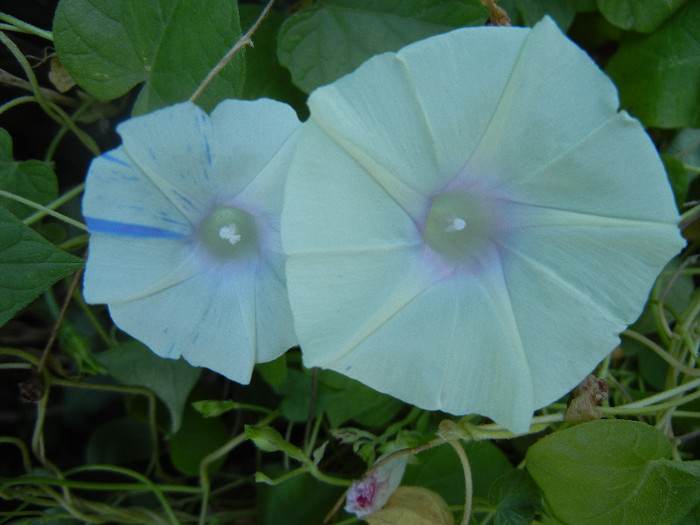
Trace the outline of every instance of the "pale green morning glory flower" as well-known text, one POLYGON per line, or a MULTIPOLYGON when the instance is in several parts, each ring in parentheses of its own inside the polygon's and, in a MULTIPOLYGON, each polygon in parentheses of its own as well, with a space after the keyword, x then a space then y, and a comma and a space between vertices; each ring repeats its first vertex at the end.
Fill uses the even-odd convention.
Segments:
POLYGON ((619 343, 618 334, 639 316, 657 274, 684 245, 677 226, 677 211, 662 163, 640 124, 619 109, 615 86, 547 17, 533 29, 492 27, 459 29, 371 59, 354 72, 310 95, 311 118, 304 124, 290 172, 282 217, 282 240, 288 256, 287 278, 296 327, 306 365, 333 369, 417 406, 458 414, 479 413, 517 432, 527 430, 533 410, 550 404, 575 386, 619 343))
POLYGON ((88 172, 82 210, 91 235, 84 281, 84 296, 89 303, 106 303, 116 325, 151 348, 158 355, 175 359, 181 356, 194 365, 207 367, 243 384, 249 382, 254 363, 272 360, 296 343, 285 284, 284 264, 279 233, 279 218, 287 169, 299 123, 294 110, 280 102, 263 99, 255 101, 224 100, 209 116, 192 103, 183 103, 123 122, 117 127, 123 145, 95 159, 88 172))

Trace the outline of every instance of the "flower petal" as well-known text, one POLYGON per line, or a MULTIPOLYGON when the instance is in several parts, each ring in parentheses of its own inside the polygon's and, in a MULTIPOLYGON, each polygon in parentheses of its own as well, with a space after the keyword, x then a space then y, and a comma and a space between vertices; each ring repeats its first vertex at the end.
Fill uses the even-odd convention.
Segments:
POLYGON ((285 251, 291 255, 312 251, 343 252, 351 250, 384 250, 421 244, 422 240, 414 222, 389 194, 356 161, 313 122, 308 122, 301 131, 295 157, 304 160, 300 163, 292 162, 287 185, 282 220, 287 226, 282 235, 285 251))
MULTIPOLYGON (((403 305, 395 305, 395 315, 372 331, 364 330, 355 313, 363 306, 351 297, 346 298, 358 305, 348 309, 343 301, 335 316, 339 318, 345 313, 345 323, 359 328, 352 351, 340 355, 328 350, 343 347, 338 321, 318 307, 312 311, 301 311, 298 316, 303 319, 311 315, 320 316, 333 330, 327 330, 323 338, 310 339, 302 329, 299 333, 306 364, 329 368, 359 380, 374 388, 426 409, 439 409, 458 414, 475 412, 487 416, 517 432, 526 432, 534 407, 532 378, 516 321, 513 314, 497 254, 493 252, 489 256, 490 262, 483 273, 462 275, 458 278, 441 280, 403 305), (318 355, 326 358, 311 360, 318 355)), ((370 311, 373 307, 369 301, 364 307, 370 311)), ((381 297, 383 290, 377 290, 377 295, 381 297)), ((372 288, 364 285, 365 293, 372 288)))
POLYGON ((671 189, 665 177, 660 176, 664 168, 649 138, 644 132, 640 124, 623 112, 608 120, 604 125, 569 149, 531 174, 517 178, 508 178, 506 190, 508 195, 522 203, 573 211, 584 214, 625 218, 641 221, 657 221, 672 224, 677 234, 667 239, 680 250, 680 235, 675 225, 678 218, 671 189))
POLYGON ((551 18, 545 17, 528 34, 497 106, 482 136, 465 169, 465 176, 479 172, 486 167, 491 168, 498 167, 500 178, 513 179, 530 173, 579 142, 616 115, 619 103, 614 85, 586 54, 563 35, 551 18))
POLYGON ((583 222, 580 216, 556 210, 539 209, 528 214, 537 213, 536 227, 526 227, 504 240, 501 246, 503 266, 514 314, 520 327, 523 347, 531 349, 548 348, 547 352, 531 351, 526 355, 532 374, 537 380, 534 405, 539 408, 572 387, 570 378, 583 377, 608 353, 619 344, 619 333, 638 318, 645 303, 652 284, 671 254, 681 249, 683 242, 676 227, 672 225, 589 217, 583 222), (533 304, 547 306, 533 309, 533 304))
POLYGON ((94 159, 91 164, 86 181, 86 187, 82 203, 82 209, 90 233, 109 233, 134 237, 169 238, 183 238, 191 233, 192 228, 187 218, 133 162, 121 147, 94 159))
POLYGON ((84 278, 84 295, 87 302, 92 304, 132 300, 154 293, 182 282, 203 271, 199 258, 195 256, 189 243, 181 241, 155 238, 145 238, 135 239, 127 236, 93 233, 90 238, 88 258, 84 278))
POLYGON ((211 122, 205 112, 192 103, 185 102, 122 122, 117 128, 122 140, 122 146, 125 152, 147 177, 178 210, 193 223, 200 219, 203 213, 211 207, 212 196, 216 194, 216 185, 212 179, 211 122))
MULTIPOLYGON (((268 99, 260 99, 253 101, 231 100, 222 101, 213 111, 210 118, 213 131, 211 142, 211 147, 215 154, 212 159, 212 179, 220 195, 237 196, 250 184, 258 179, 283 145, 300 125, 298 118, 292 108, 286 104, 268 99)), ((275 197, 276 211, 279 215, 286 173, 278 164, 272 173, 276 183, 266 187, 267 193, 266 198, 275 197)), ((260 206, 260 200, 255 200, 256 207, 260 206)))
POLYGON ((109 304, 110 313, 117 326, 145 343, 158 355, 169 358, 183 357, 192 365, 210 368, 237 382, 245 384, 249 382, 256 357, 254 350, 256 338, 255 305, 255 272, 236 272, 236 279, 226 278, 218 272, 197 275, 176 285, 136 300, 109 304))
MULTIPOLYGON (((335 364, 347 354, 356 352, 358 346, 418 295, 439 278, 421 258, 419 248, 402 248, 383 251, 376 250, 341 253, 330 253, 290 256, 287 265, 288 285, 298 338, 303 341, 304 361, 307 366, 322 366, 335 369, 346 374, 345 367, 335 364)), ((376 356, 384 361, 396 357, 391 348, 386 348, 384 356, 376 356)), ((379 389, 387 391, 385 387, 374 386, 379 389)))

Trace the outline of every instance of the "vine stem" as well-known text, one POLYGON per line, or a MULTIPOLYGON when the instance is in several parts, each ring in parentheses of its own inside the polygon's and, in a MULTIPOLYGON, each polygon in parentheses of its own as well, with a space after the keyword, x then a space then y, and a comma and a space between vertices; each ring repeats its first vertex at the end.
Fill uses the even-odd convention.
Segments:
POLYGON ((195 102, 204 90, 211 82, 216 75, 232 60, 237 53, 241 51, 244 47, 253 45, 251 37, 261 24, 269 12, 275 0, 270 0, 265 7, 256 21, 246 33, 240 37, 234 45, 214 67, 196 89, 189 99, 190 102, 195 102))
POLYGON ((50 41, 53 41, 53 35, 51 31, 44 30, 5 13, 0 12, 0 20, 4 21, 13 26, 12 30, 35 35, 50 41))
POLYGON ((88 230, 86 225, 69 217, 37 203, 33 201, 12 193, 0 190, 0 197, 4 197, 38 210, 47 215, 49 215, 77 228, 87 232, 88 230))
POLYGON ((465 501, 463 518, 460 525, 469 525, 471 513, 473 492, 472 477, 470 465, 468 458, 460 442, 456 440, 449 440, 448 443, 455 451, 459 457, 463 468, 465 481, 465 501))

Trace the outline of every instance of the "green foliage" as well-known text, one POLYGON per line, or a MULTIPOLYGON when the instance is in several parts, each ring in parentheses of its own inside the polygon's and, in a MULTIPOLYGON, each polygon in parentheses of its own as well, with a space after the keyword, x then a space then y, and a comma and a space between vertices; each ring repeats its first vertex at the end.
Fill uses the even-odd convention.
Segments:
POLYGON ((0 327, 25 306, 59 280, 82 268, 81 260, 55 247, 4 209, 0 207, 0 259, 2 263, 2 271, 0 275, 0 327))
POLYGON ((606 71, 619 87, 622 106, 649 127, 671 128, 700 126, 700 32, 700 2, 689 2, 655 32, 647 35, 628 35, 622 42, 619 50, 608 63, 606 71))
POLYGON ((135 341, 131 341, 111 348, 101 353, 97 357, 98 361, 108 372, 111 376, 124 385, 145 387, 153 391, 166 406, 170 414, 171 422, 170 427, 172 431, 177 431, 180 425, 185 403, 201 372, 199 368, 192 367, 183 360, 163 359, 155 355, 142 343, 135 341))
POLYGON ((481 25, 486 19, 486 9, 476 0, 327 0, 290 17, 280 28, 278 54, 281 63, 291 71, 293 82, 307 94, 315 88, 329 83, 350 72, 371 56, 388 51, 395 51, 409 43, 462 26, 481 25))
MULTIPOLYGON (((7 0, 0 14, 2 36, 17 44, 19 52, 2 40, 2 50, 9 49, 0 81, 6 94, 0 109, 0 389, 3 425, 0 434, 0 521, 11 523, 258 523, 265 525, 319 523, 378 457, 400 448, 410 457, 402 484, 427 488, 442 496, 457 517, 464 511, 466 485, 461 460, 447 441, 459 441, 470 462, 473 501, 470 522, 515 525, 533 523, 700 524, 700 466, 697 443, 700 417, 698 252, 700 209, 691 207, 700 197, 700 3, 694 0, 500 0, 515 25, 533 25, 547 13, 593 57, 616 82, 623 107, 646 126, 661 153, 690 245, 660 276, 642 316, 623 336, 622 346, 595 371, 609 386, 609 399, 599 408, 608 419, 570 427, 563 422, 564 399, 535 416, 530 435, 515 437, 496 425, 473 418, 463 425, 454 416, 414 408, 331 371, 305 369, 296 350, 270 363, 258 364, 250 385, 238 385, 179 360, 161 359, 136 340, 124 343, 104 307, 90 307, 67 283, 82 267, 86 242, 79 202, 85 170, 101 144, 112 148, 115 126, 125 113, 139 114, 190 98, 200 83, 261 12, 263 5, 221 0, 59 0, 51 32, 9 15, 26 14, 21 0, 7 0), (55 52, 78 86, 60 95, 46 77, 33 40, 55 52), (441 433, 446 421, 454 426, 454 435, 441 433), (18 402, 18 389, 30 405, 18 402)), ((348 73, 371 56, 457 27, 484 25, 488 13, 479 0, 326 0, 278 3, 252 36, 255 46, 243 50, 208 85, 197 102, 208 111, 224 98, 272 98, 289 103, 305 119, 307 93, 348 73)), ((341 509, 332 519, 346 524, 352 521, 341 509)))
POLYGON ((530 448, 526 457, 528 470, 542 490, 555 516, 565 522, 588 523, 645 524, 672 523, 681 518, 695 505, 700 497, 700 461, 683 462, 666 459, 672 446, 661 432, 645 424, 628 421, 602 420, 583 424, 555 433, 542 439, 530 448))
MULTIPOLYGON (((185 100, 190 96, 211 69, 241 35, 237 3, 224 0, 189 1, 183 0, 146 0, 138 2, 124 2, 120 0, 64 0, 59 3, 54 20, 54 34, 57 51, 65 68, 82 88, 99 99, 108 100, 119 97, 141 82, 145 82, 134 105, 133 114, 142 114, 164 106, 185 100)), ((220 99, 233 97, 242 92, 244 81, 244 59, 240 55, 222 71, 198 101, 206 109, 212 109, 220 99)))
MULTIPOLYGON (((39 160, 13 161, 12 139, 8 132, 0 127, 0 189, 40 204, 47 204, 57 197, 58 189, 56 177, 50 164, 39 160)), ((25 218, 36 210, 18 202, 5 198, 0 197, 0 204, 20 219, 25 218)))
POLYGON ((681 6, 688 0, 669 0, 662 2, 655 0, 596 0, 597 5, 604 17, 613 24, 624 29, 647 33, 655 30, 681 6))

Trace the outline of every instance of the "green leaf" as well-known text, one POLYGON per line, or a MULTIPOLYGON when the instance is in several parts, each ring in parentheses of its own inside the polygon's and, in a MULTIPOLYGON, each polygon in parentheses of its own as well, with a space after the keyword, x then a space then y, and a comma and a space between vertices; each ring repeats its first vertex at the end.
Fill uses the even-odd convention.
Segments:
POLYGON ((700 129, 694 128, 685 128, 678 133, 664 153, 675 156, 679 160, 685 164, 700 168, 700 129))
POLYGON ((700 461, 681 462, 664 459, 670 452, 670 445, 663 433, 646 424, 623 420, 601 420, 575 426, 552 434, 540 440, 531 447, 526 456, 528 470, 541 489, 555 517, 566 523, 588 524, 611 523, 618 525, 636 525, 672 523, 684 516, 700 499, 700 461))
MULTIPOLYGON (((0 127, 0 189, 12 193, 41 204, 47 204, 56 198, 58 194, 57 180, 53 170, 51 164, 37 160, 13 161, 12 136, 4 129, 0 127)), ((0 204, 20 219, 25 218, 36 211, 36 210, 12 200, 0 197, 0 204)))
POLYGON ((671 155, 666 154, 662 154, 661 157, 667 173, 669 181, 673 190, 677 206, 679 210, 685 201, 689 185, 689 176, 684 166, 683 162, 671 155))
MULTIPOLYGON (((203 79, 240 37, 240 24, 238 16, 237 3, 226 0, 141 0, 137 2, 121 0, 61 0, 56 11, 53 28, 56 50, 65 68, 82 88, 99 99, 108 100, 122 96, 139 83, 147 82, 140 92, 134 109, 136 115, 188 99, 203 79)), ((210 111, 219 101, 241 94, 244 81, 244 58, 242 53, 220 72, 197 101, 205 109, 210 111)))
POLYGON ((524 24, 531 27, 541 20, 546 15, 550 15, 564 32, 568 29, 572 22, 576 13, 576 4, 574 0, 515 0, 515 4, 524 24))
MULTIPOLYGON (((258 485, 258 511, 256 523, 260 525, 305 525, 321 523, 328 512, 333 506, 343 492, 343 488, 320 482, 308 474, 302 474, 276 485, 258 485)), ((269 473, 275 478, 276 473, 269 473)))
MULTIPOLYGON (((252 38, 254 46, 247 48, 245 57, 246 69, 245 84, 240 98, 253 100, 264 97, 286 102, 299 111, 304 107, 306 95, 292 84, 290 72, 279 64, 276 53, 279 29, 284 20, 284 16, 279 12, 272 10, 255 32, 252 38)), ((261 11, 261 7, 248 4, 239 5, 242 28, 247 28, 253 25, 261 11)))
POLYGON ((689 2, 655 32, 649 35, 631 35, 623 41, 618 51, 609 61, 606 70, 618 87, 622 106, 639 119, 648 127, 672 128, 700 126, 700 30, 700 2, 689 2))
POLYGON ((286 441, 277 430, 269 426, 245 425, 245 432, 246 438, 254 442, 257 448, 264 452, 276 452, 280 451, 288 456, 297 460, 303 464, 310 465, 314 462, 305 455, 303 451, 294 445, 286 441))
POLYGON ((535 514, 540 508, 540 494, 537 486, 528 473, 522 470, 514 469, 496 480, 489 493, 489 502, 496 507, 494 518, 494 525, 529 525, 532 521, 535 514))
MULTIPOLYGON (((416 462, 408 465, 402 482, 403 485, 419 485, 432 490, 441 495, 449 505, 464 505, 464 475, 462 465, 454 450, 448 446, 442 446, 425 451, 416 456, 416 462)), ((470 442, 463 446, 468 456, 472 473, 473 491, 474 497, 486 499, 494 482, 501 476, 514 469, 501 450, 489 441, 470 442)))
MULTIPOLYGON (((170 448, 170 457, 173 464, 179 471, 187 475, 198 476, 201 461, 207 456, 224 445, 230 438, 226 428, 220 418, 212 418, 206 419, 189 405, 187 405, 182 416, 182 423, 177 432, 170 436, 169 442, 170 448)), ((225 453, 210 464, 208 469, 211 473, 219 468, 226 458, 225 453)))
POLYGON ((320 86, 327 84, 352 71, 371 56, 388 51, 396 51, 409 43, 463 26, 482 25, 487 19, 487 11, 478 0, 325 0, 292 16, 281 25, 277 53, 281 63, 291 71, 294 83, 307 93, 320 86))
POLYGON ((157 397, 167 406, 171 419, 171 429, 174 433, 180 426, 188 395, 195 384, 201 372, 200 368, 192 367, 182 359, 178 360, 162 358, 153 353, 144 345, 137 341, 132 341, 111 348, 96 355, 98 362, 117 380, 124 385, 145 387, 154 392, 157 397))
POLYGON ((648 33, 653 31, 667 19, 681 6, 688 0, 596 0, 599 10, 610 23, 626 30, 631 30, 648 33))
POLYGON ((0 207, 0 265, 2 269, 0 273, 0 327, 20 310, 60 279, 69 275, 83 267, 83 261, 57 248, 24 224, 9 212, 0 207))
POLYGON ((260 363, 256 365, 256 369, 268 384, 274 387, 282 385, 286 379, 287 371, 287 363, 286 354, 283 355, 272 361, 264 363, 260 363))

